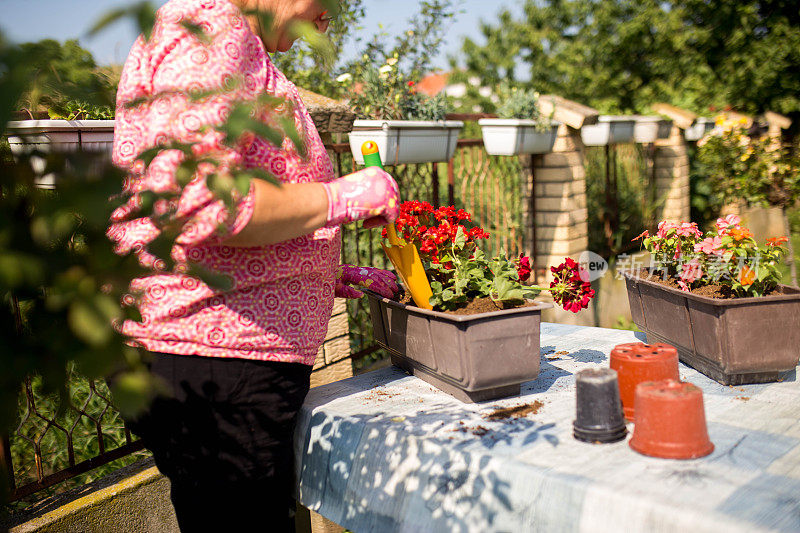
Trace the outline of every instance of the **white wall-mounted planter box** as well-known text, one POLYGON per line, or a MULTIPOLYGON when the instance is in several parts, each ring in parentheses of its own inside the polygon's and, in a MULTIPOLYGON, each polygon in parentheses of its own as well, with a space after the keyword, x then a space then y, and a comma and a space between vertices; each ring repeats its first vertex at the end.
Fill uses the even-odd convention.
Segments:
POLYGON ((672 121, 655 116, 636 116, 635 119, 633 139, 635 143, 652 143, 659 139, 665 139, 669 137, 672 126, 672 121))
MULTIPOLYGON (((80 150, 97 153, 110 159, 113 143, 114 120, 27 120, 9 122, 5 134, 8 138, 12 154, 21 155, 34 150, 46 153, 55 152, 72 152, 80 150)), ((52 174, 48 174, 38 181, 38 185, 45 188, 52 188, 54 184, 52 174)), ((45 161, 41 158, 36 157, 32 161, 35 170, 40 173, 45 169, 45 161)))
POLYGON ((382 161, 386 165, 449 161, 454 155, 460 130, 464 127, 462 121, 411 121, 389 120, 356 120, 353 125, 353 129, 349 134, 349 140, 352 153, 357 164, 363 165, 363 157, 360 150, 364 142, 373 141, 377 144, 382 161))
POLYGON ((700 117, 690 127, 685 130, 685 139, 688 141, 697 141, 704 137, 707 132, 714 128, 715 122, 712 118, 700 117))
POLYGON ((507 156, 525 154, 540 154, 552 151, 556 138, 559 124, 555 123, 546 131, 536 131, 536 121, 528 119, 480 119, 478 122, 481 127, 485 150, 492 155, 502 155, 507 156))
POLYGON ((598 119, 598 123, 593 125, 583 126, 581 129, 581 134, 584 145, 589 146, 602 146, 633 141, 635 121, 631 116, 615 116, 601 115, 598 119))

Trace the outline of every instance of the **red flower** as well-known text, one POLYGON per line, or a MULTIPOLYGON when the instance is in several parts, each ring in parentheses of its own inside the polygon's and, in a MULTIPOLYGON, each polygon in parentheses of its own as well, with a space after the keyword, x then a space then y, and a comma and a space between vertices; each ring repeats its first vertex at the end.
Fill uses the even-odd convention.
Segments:
POLYGON ((767 245, 772 247, 776 247, 781 246, 786 243, 788 242, 788 238, 784 236, 782 237, 776 237, 768 238, 767 241, 767 245))
POLYGON ((594 297, 595 293, 589 282, 584 282, 581 277, 581 268, 575 261, 570 258, 566 258, 564 263, 556 267, 550 267, 555 279, 550 283, 550 291, 555 301, 561 305, 565 309, 575 313, 579 312, 582 309, 587 308, 590 300, 594 297))
POLYGON ((413 87, 415 84, 415 82, 413 81, 409 81, 408 84, 409 87, 413 87))
POLYGON ((638 236, 633 239, 632 238, 632 242, 645 238, 649 236, 649 232, 650 231, 646 230, 643 232, 638 236))
POLYGON ((521 253, 517 264, 517 268, 518 276, 520 281, 527 281, 530 277, 532 270, 531 265, 530 258, 521 253))
MULTIPOLYGON (((401 204, 399 215, 396 221, 396 226, 399 234, 405 241, 416 245, 423 259, 438 263, 439 257, 443 252, 448 251, 460 228, 466 236, 466 242, 465 247, 476 247, 475 240, 483 238, 488 238, 489 234, 479 227, 471 227, 471 215, 463 209, 457 209, 453 206, 446 206, 435 209, 430 203, 418 201, 408 201, 401 204)), ((385 239, 388 234, 384 229, 382 234, 385 239)))

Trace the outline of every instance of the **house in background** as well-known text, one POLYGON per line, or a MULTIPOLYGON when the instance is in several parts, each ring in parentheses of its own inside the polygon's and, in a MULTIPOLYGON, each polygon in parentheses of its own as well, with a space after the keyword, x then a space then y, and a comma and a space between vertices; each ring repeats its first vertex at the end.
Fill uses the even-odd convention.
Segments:
MULTIPOLYGON (((443 92, 449 97, 454 99, 458 108, 461 99, 467 94, 467 84, 461 82, 449 85, 448 80, 452 73, 450 72, 439 72, 427 75, 416 84, 416 90, 429 96, 434 96, 443 92)), ((468 79, 468 84, 473 87, 478 87, 478 94, 483 97, 488 99, 495 104, 498 100, 491 87, 480 86, 480 80, 476 77, 472 77, 468 79)), ((483 111, 477 104, 472 111, 477 113, 483 111)))

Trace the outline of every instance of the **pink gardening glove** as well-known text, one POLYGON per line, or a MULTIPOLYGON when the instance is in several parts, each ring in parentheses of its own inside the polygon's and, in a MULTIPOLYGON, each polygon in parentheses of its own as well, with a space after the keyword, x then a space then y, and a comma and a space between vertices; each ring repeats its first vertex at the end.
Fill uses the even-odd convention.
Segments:
POLYGON ((369 289, 387 298, 392 298, 399 290, 396 280, 396 276, 392 273, 388 271, 371 267, 361 267, 350 265, 341 265, 336 273, 335 296, 346 298, 359 298, 365 295, 362 292, 348 285, 355 285, 369 289))
POLYGON ((363 227, 367 228, 384 225, 394 221, 398 217, 399 197, 398 187, 395 181, 389 174, 377 167, 369 167, 362 170, 323 184, 329 197, 328 221, 326 226, 330 227, 359 220, 365 220, 363 227))

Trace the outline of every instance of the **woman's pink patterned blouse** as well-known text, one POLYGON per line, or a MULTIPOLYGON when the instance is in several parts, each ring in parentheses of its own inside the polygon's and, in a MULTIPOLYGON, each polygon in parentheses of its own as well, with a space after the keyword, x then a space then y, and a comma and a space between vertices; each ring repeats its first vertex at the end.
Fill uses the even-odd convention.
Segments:
MULTIPOLYGON (((226 0, 172 0, 160 9, 150 42, 139 37, 126 62, 118 90, 113 162, 131 173, 125 186, 136 192, 144 190, 162 191, 176 187, 174 172, 183 155, 175 151, 163 151, 142 175, 143 165, 135 155, 168 139, 197 142, 196 152, 220 154, 227 165, 264 168, 285 182, 327 182, 333 178, 333 168, 317 131, 294 86, 273 66, 260 40, 251 31, 240 10, 226 0), (256 137, 234 150, 224 146, 218 133, 199 133, 201 125, 221 123, 234 100, 251 99, 264 92, 281 97, 294 104, 295 124, 307 141, 309 156, 305 162, 288 141, 279 149, 256 137), (216 89, 237 78, 242 81, 234 91, 197 104, 174 90, 216 89), (182 19, 200 25, 214 40, 205 46, 181 26, 182 19), (148 104, 126 110, 125 102, 173 90, 173 94, 148 104)), ((213 198, 202 179, 195 179, 182 190, 177 215, 188 219, 172 253, 176 260, 188 259, 234 279, 232 290, 218 292, 195 278, 177 274, 156 274, 131 282, 132 291, 143 291, 142 322, 125 321, 122 332, 152 351, 220 357, 231 357, 312 364, 324 338, 333 303, 334 277, 339 260, 341 242, 338 228, 322 228, 309 235, 267 246, 245 248, 220 245, 219 224, 227 219, 223 203, 213 198)), ((130 205, 115 211, 109 231, 119 254, 134 250, 145 265, 154 258, 141 249, 159 234, 149 217, 125 221, 130 205)), ((234 222, 227 227, 230 235, 242 230, 253 213, 252 193, 240 201, 234 222)))

